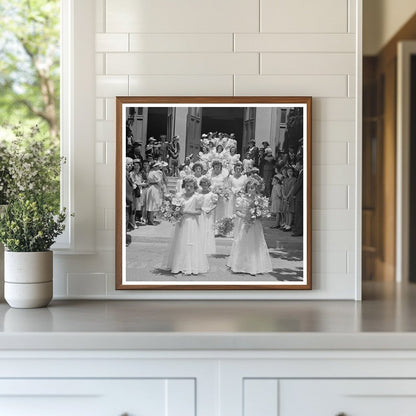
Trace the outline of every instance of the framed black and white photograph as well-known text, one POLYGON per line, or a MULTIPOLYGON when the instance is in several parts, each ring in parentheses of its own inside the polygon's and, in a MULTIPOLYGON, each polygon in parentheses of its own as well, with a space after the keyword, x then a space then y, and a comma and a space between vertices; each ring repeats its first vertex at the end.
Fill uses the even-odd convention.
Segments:
POLYGON ((311 289, 311 122, 312 118, 311 97, 130 97, 116 98, 116 289, 151 290, 234 290, 311 289))

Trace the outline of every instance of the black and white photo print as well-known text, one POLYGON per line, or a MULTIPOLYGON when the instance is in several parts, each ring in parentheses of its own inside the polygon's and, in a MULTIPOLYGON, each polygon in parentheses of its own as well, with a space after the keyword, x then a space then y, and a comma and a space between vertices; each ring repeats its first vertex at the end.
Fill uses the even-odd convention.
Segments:
POLYGON ((117 103, 116 276, 117 289, 228 289, 311 289, 311 97, 117 97, 117 103))

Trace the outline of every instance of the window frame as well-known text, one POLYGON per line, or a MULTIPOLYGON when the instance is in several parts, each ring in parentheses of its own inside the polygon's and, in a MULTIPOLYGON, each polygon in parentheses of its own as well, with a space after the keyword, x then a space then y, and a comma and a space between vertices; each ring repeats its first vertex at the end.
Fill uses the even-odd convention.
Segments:
POLYGON ((95 113, 96 96, 95 91, 95 25, 90 23, 95 21, 95 0, 61 0, 61 82, 60 86, 61 130, 61 154, 66 160, 61 173, 61 206, 67 208, 68 216, 64 233, 58 238, 52 249, 59 254, 86 254, 95 252, 95 113))

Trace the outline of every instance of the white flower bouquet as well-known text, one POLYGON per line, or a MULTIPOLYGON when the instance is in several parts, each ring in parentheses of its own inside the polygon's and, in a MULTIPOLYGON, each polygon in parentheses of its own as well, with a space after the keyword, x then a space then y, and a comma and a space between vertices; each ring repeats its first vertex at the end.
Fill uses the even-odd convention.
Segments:
POLYGON ((252 224, 255 220, 263 218, 270 218, 271 215, 269 205, 269 199, 264 196, 256 195, 250 202, 248 207, 247 214, 244 220, 246 224, 252 224))
POLYGON ((215 186, 212 190, 213 193, 217 194, 218 198, 223 198, 227 200, 231 197, 231 189, 227 187, 221 186, 215 186))
POLYGON ((230 234, 233 231, 234 227, 234 220, 235 216, 231 216, 233 217, 225 217, 216 221, 215 224, 216 234, 219 235, 226 236, 230 234))
POLYGON ((160 210, 162 218, 163 219, 172 223, 175 224, 181 220, 183 216, 183 208, 184 202, 183 198, 177 196, 173 196, 167 195, 163 201, 160 210))

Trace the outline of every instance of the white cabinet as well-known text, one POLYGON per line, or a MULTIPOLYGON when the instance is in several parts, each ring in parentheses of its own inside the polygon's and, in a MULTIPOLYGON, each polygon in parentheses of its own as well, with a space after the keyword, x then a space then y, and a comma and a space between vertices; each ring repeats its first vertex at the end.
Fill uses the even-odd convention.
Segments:
POLYGON ((93 415, 108 416, 139 416, 143 415, 162 416, 195 416, 195 380, 191 379, 175 380, 145 379, 141 380, 127 379, 129 380, 117 379, 106 380, 94 379, 62 380, 40 379, 30 379, 28 380, 0 380, 0 404, 1 414, 9 416, 32 416, 36 415, 49 416, 55 415, 64 416, 89 416, 93 415))
POLYGON ((404 351, 217 351, 32 351, 0 351, 0 414, 10 416, 62 416, 83 415, 119 416, 335 416, 342 414, 348 416, 390 415, 414 416, 416 407, 416 352, 404 351))
MULTIPOLYGON (((297 416, 301 415, 316 416, 335 416, 341 414, 348 416, 367 416, 371 415, 384 416, 414 416, 416 411, 416 380, 280 380, 279 385, 279 416, 297 416)), ((268 413, 273 416, 277 413, 268 413)))

